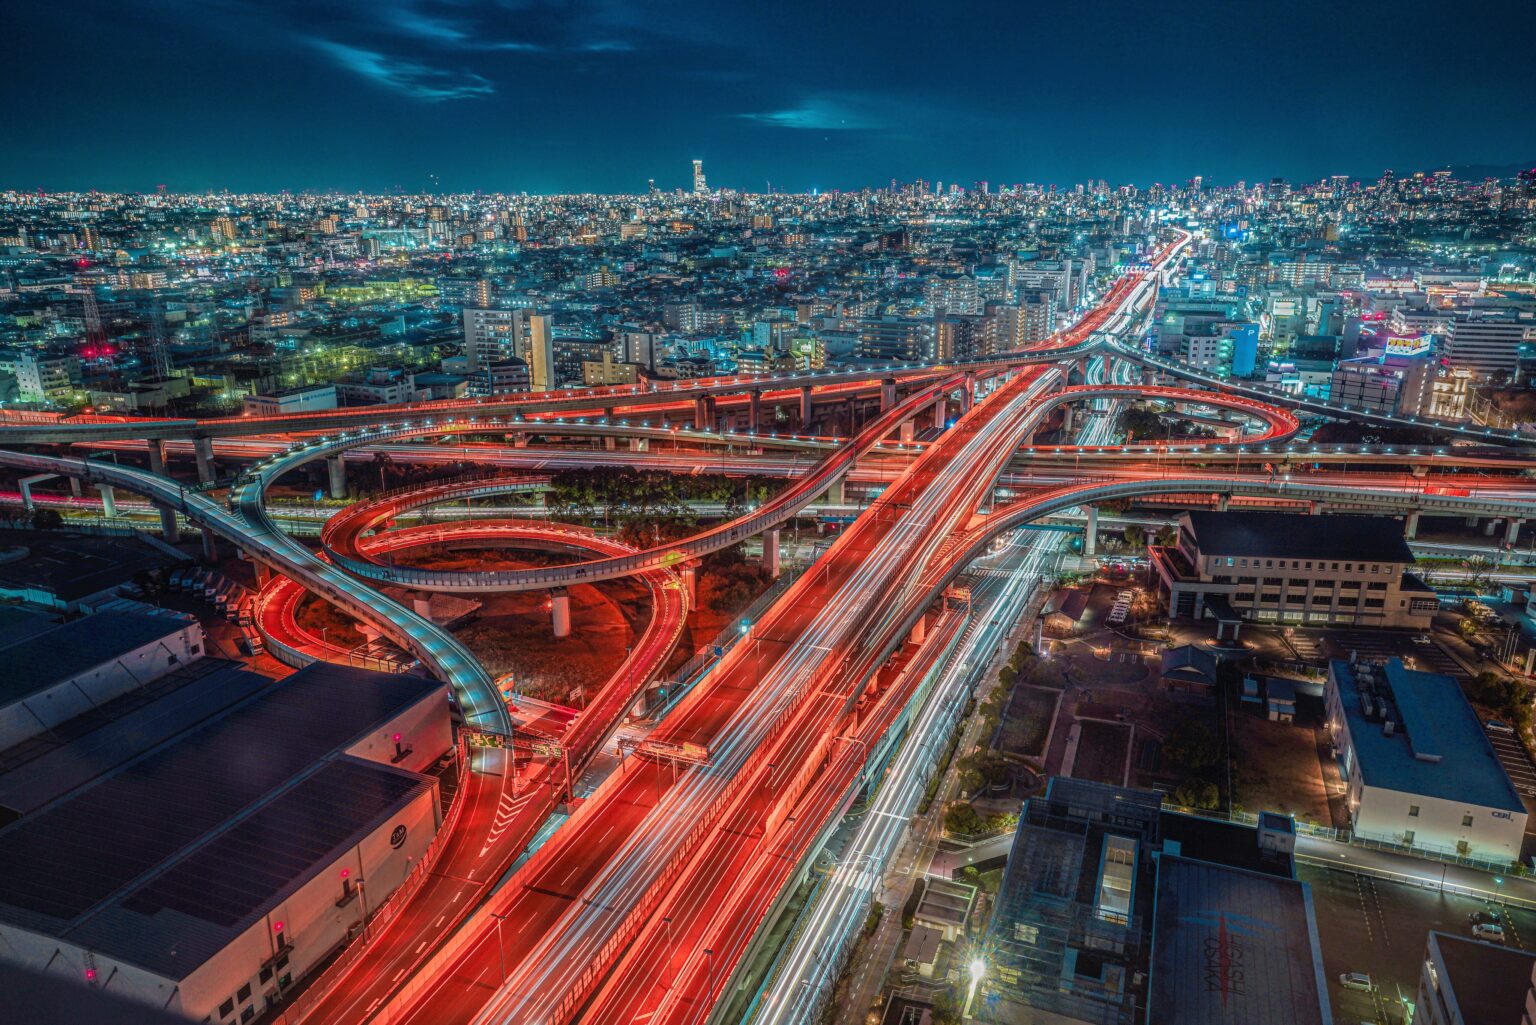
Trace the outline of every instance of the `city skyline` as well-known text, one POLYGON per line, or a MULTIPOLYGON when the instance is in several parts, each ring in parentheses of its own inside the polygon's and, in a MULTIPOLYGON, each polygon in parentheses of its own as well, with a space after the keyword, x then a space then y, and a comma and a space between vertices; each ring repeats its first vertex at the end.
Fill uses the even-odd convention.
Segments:
POLYGON ((1359 4, 1343 14, 1315 5, 1209 13, 1189 2, 1148 10, 1112 4, 1085 17, 1065 9, 1032 10, 1027 21, 1006 5, 969 5, 964 12, 816 9, 783 3, 768 11, 711 11, 692 4, 534 4, 393 0, 386 4, 258 5, 236 0, 212 7, 157 0, 129 12, 90 1, 60 6, 27 5, 6 14, 7 120, 0 132, 0 182, 16 189, 134 191, 278 191, 636 193, 653 177, 661 189, 689 188, 688 160, 703 159, 713 186, 752 192, 875 188, 896 180, 1132 184, 1353 177, 1471 164, 1513 168, 1535 158, 1536 114, 1523 99, 1536 91, 1536 67, 1519 50, 1533 12, 1513 3, 1484 6, 1477 21, 1437 19, 1430 40, 1424 4, 1359 4))

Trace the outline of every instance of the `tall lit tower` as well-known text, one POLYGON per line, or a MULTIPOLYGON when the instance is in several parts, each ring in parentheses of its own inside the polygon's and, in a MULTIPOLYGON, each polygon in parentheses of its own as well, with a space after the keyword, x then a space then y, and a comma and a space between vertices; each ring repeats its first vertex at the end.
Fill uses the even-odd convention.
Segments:
POLYGON ((692 161, 693 171, 693 193, 696 195, 708 195, 708 190, 705 175, 702 168, 702 160, 695 159, 692 161))

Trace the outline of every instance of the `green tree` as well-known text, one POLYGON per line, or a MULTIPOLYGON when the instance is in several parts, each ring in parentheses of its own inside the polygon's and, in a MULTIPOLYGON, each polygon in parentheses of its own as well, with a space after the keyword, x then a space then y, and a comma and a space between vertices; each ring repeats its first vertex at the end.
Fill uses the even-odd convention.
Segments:
POLYGON ((1133 524, 1125 527, 1122 532, 1127 547, 1132 550, 1140 550, 1146 543, 1146 532, 1141 526, 1133 524))
POLYGON ((1210 768, 1217 762, 1220 752, 1215 736, 1207 726, 1195 720, 1184 720, 1172 729, 1163 741, 1162 752, 1165 761, 1170 767, 1196 773, 1210 768))
POLYGON ((31 524, 34 529, 45 531, 52 531, 61 529, 65 523, 62 516, 56 509, 39 507, 32 513, 31 524))
POLYGON ((1219 804, 1219 793, 1215 784, 1196 778, 1191 778, 1184 781, 1171 795, 1175 804, 1186 807, 1202 810, 1216 809, 1219 804))
POLYGON ((951 834, 974 835, 982 833, 985 828, 985 822, 971 804, 964 802, 955 802, 946 809, 944 821, 945 830, 951 834))

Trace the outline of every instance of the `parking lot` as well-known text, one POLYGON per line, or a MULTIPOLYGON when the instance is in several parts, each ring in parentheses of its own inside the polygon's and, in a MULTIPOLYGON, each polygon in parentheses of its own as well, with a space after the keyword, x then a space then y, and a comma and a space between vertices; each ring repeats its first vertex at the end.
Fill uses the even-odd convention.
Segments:
MULTIPOLYGON (((1403 999, 1415 999, 1427 932, 1433 930, 1469 937, 1469 913, 1490 910, 1490 903, 1335 870, 1299 864, 1297 875, 1311 886, 1333 1016, 1336 1022, 1366 1022, 1399 1025, 1404 1021, 1403 999), (1376 988, 1371 994, 1342 988, 1338 976, 1351 972, 1369 973, 1376 988)), ((1529 950, 1536 946, 1536 911, 1501 908, 1509 948, 1529 950)))
POLYGON ((1360 661, 1383 662, 1393 657, 1400 657, 1409 668, 1459 677, 1466 674, 1459 664, 1434 643, 1417 643, 1413 633, 1381 630, 1351 630, 1305 631, 1297 629, 1291 636, 1291 642, 1307 660, 1349 659, 1352 651, 1360 661))
POLYGON ((1514 736, 1489 732, 1488 737, 1499 759, 1518 791, 1525 797, 1536 797, 1536 769, 1525 750, 1514 736))

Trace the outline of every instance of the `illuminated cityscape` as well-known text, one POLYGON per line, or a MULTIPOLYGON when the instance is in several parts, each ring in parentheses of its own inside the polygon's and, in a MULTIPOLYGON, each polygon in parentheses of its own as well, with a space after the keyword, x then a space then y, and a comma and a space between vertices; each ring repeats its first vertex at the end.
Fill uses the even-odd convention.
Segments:
POLYGON ((1446 82, 1433 94, 1402 89, 1405 10, 1295 8, 1295 28, 1330 22, 1313 47, 1244 62, 1232 42, 1275 32, 1277 16, 1190 2, 1162 21, 1127 3, 1089 40, 1085 15, 976 3, 953 12, 453 3, 187 6, 156 0, 131 14, 92 3, 3 13, 9 116, 0 136, 0 1000, 16 1021, 308 1025, 949 1025, 1256 1025, 1306 1023, 1525 1025, 1536 1007, 1536 161, 1529 9, 1493 4, 1482 28, 1446 27, 1446 82), (1254 119, 1305 111, 1316 123, 1261 140, 1254 119), (35 100, 36 75, 69 59, 77 76, 35 100), (1232 95, 1208 80, 1219 52, 1232 95))

